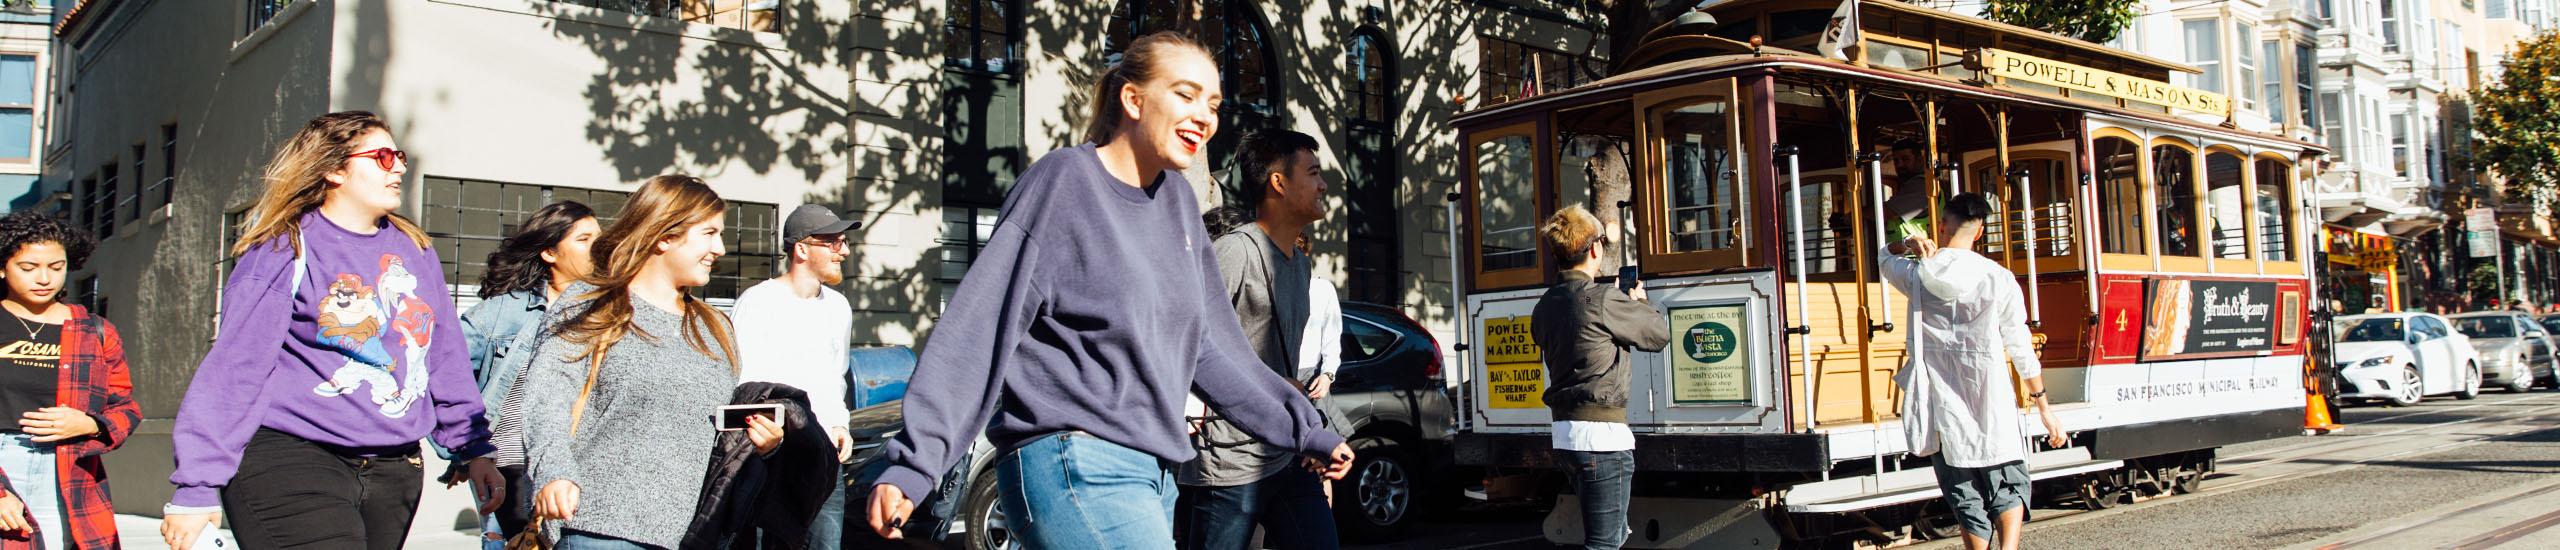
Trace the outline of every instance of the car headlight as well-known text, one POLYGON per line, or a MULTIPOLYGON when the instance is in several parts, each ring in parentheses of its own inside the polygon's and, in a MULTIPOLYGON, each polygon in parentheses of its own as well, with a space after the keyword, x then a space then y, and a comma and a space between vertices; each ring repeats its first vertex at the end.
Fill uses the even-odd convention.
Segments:
POLYGON ((2383 355, 2363 360, 2355 364, 2354 368, 2361 368, 2381 366, 2391 362, 2397 357, 2393 355, 2383 355))

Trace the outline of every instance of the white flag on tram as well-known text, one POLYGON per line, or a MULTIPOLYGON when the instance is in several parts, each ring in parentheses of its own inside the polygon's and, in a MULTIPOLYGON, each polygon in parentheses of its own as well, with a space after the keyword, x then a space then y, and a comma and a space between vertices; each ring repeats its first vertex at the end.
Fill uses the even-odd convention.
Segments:
POLYGON ((1830 18, 1818 47, 1819 51, 1823 56, 1851 60, 1845 53, 1845 49, 1857 45, 1862 37, 1858 16, 1858 0, 1843 0, 1830 18))

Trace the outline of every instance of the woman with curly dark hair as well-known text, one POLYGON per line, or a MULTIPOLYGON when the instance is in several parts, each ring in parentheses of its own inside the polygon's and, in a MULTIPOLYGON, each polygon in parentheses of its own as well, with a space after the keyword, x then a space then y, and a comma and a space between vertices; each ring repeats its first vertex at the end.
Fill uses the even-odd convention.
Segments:
POLYGON ((491 455, 507 485, 506 498, 495 510, 484 511, 484 535, 494 541, 516 535, 530 520, 521 437, 524 420, 510 397, 529 354, 517 347, 529 341, 552 303, 566 286, 588 275, 594 267, 589 250, 601 229, 591 208, 576 201, 559 201, 541 208, 489 255, 477 294, 484 300, 461 316, 483 402, 491 405, 488 416, 497 450, 491 455))
POLYGON ((6 294, 0 306, 15 322, 0 327, 0 413, 18 417, 16 424, 0 429, 0 469, 11 490, 0 491, 0 549, 42 548, 48 550, 113 548, 119 545, 113 507, 106 492, 102 455, 119 447, 140 419, 118 333, 111 323, 61 299, 67 273, 81 268, 95 244, 85 233, 54 217, 21 211, 0 218, 0 280, 5 280, 6 294))

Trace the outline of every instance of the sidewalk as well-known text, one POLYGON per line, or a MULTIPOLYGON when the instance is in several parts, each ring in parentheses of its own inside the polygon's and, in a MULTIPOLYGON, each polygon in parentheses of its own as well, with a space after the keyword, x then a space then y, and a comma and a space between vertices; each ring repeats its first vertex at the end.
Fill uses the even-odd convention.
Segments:
MULTIPOLYGON (((475 550, 479 548, 478 526, 467 484, 447 488, 433 481, 434 476, 444 471, 446 462, 429 451, 425 456, 424 470, 429 477, 405 547, 414 550, 475 550)), ((164 550, 168 548, 159 533, 160 518, 134 515, 118 515, 117 522, 122 548, 129 550, 164 550)))

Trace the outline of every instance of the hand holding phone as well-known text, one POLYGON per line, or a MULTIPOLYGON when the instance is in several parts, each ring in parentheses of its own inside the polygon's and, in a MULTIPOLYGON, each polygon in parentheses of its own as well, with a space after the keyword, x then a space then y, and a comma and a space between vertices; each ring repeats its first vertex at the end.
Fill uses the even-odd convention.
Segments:
POLYGON ((779 425, 783 406, 779 404, 750 404, 748 405, 724 405, 719 407, 719 418, 717 429, 724 432, 746 430, 749 425, 747 418, 751 416, 762 416, 768 421, 779 425))

